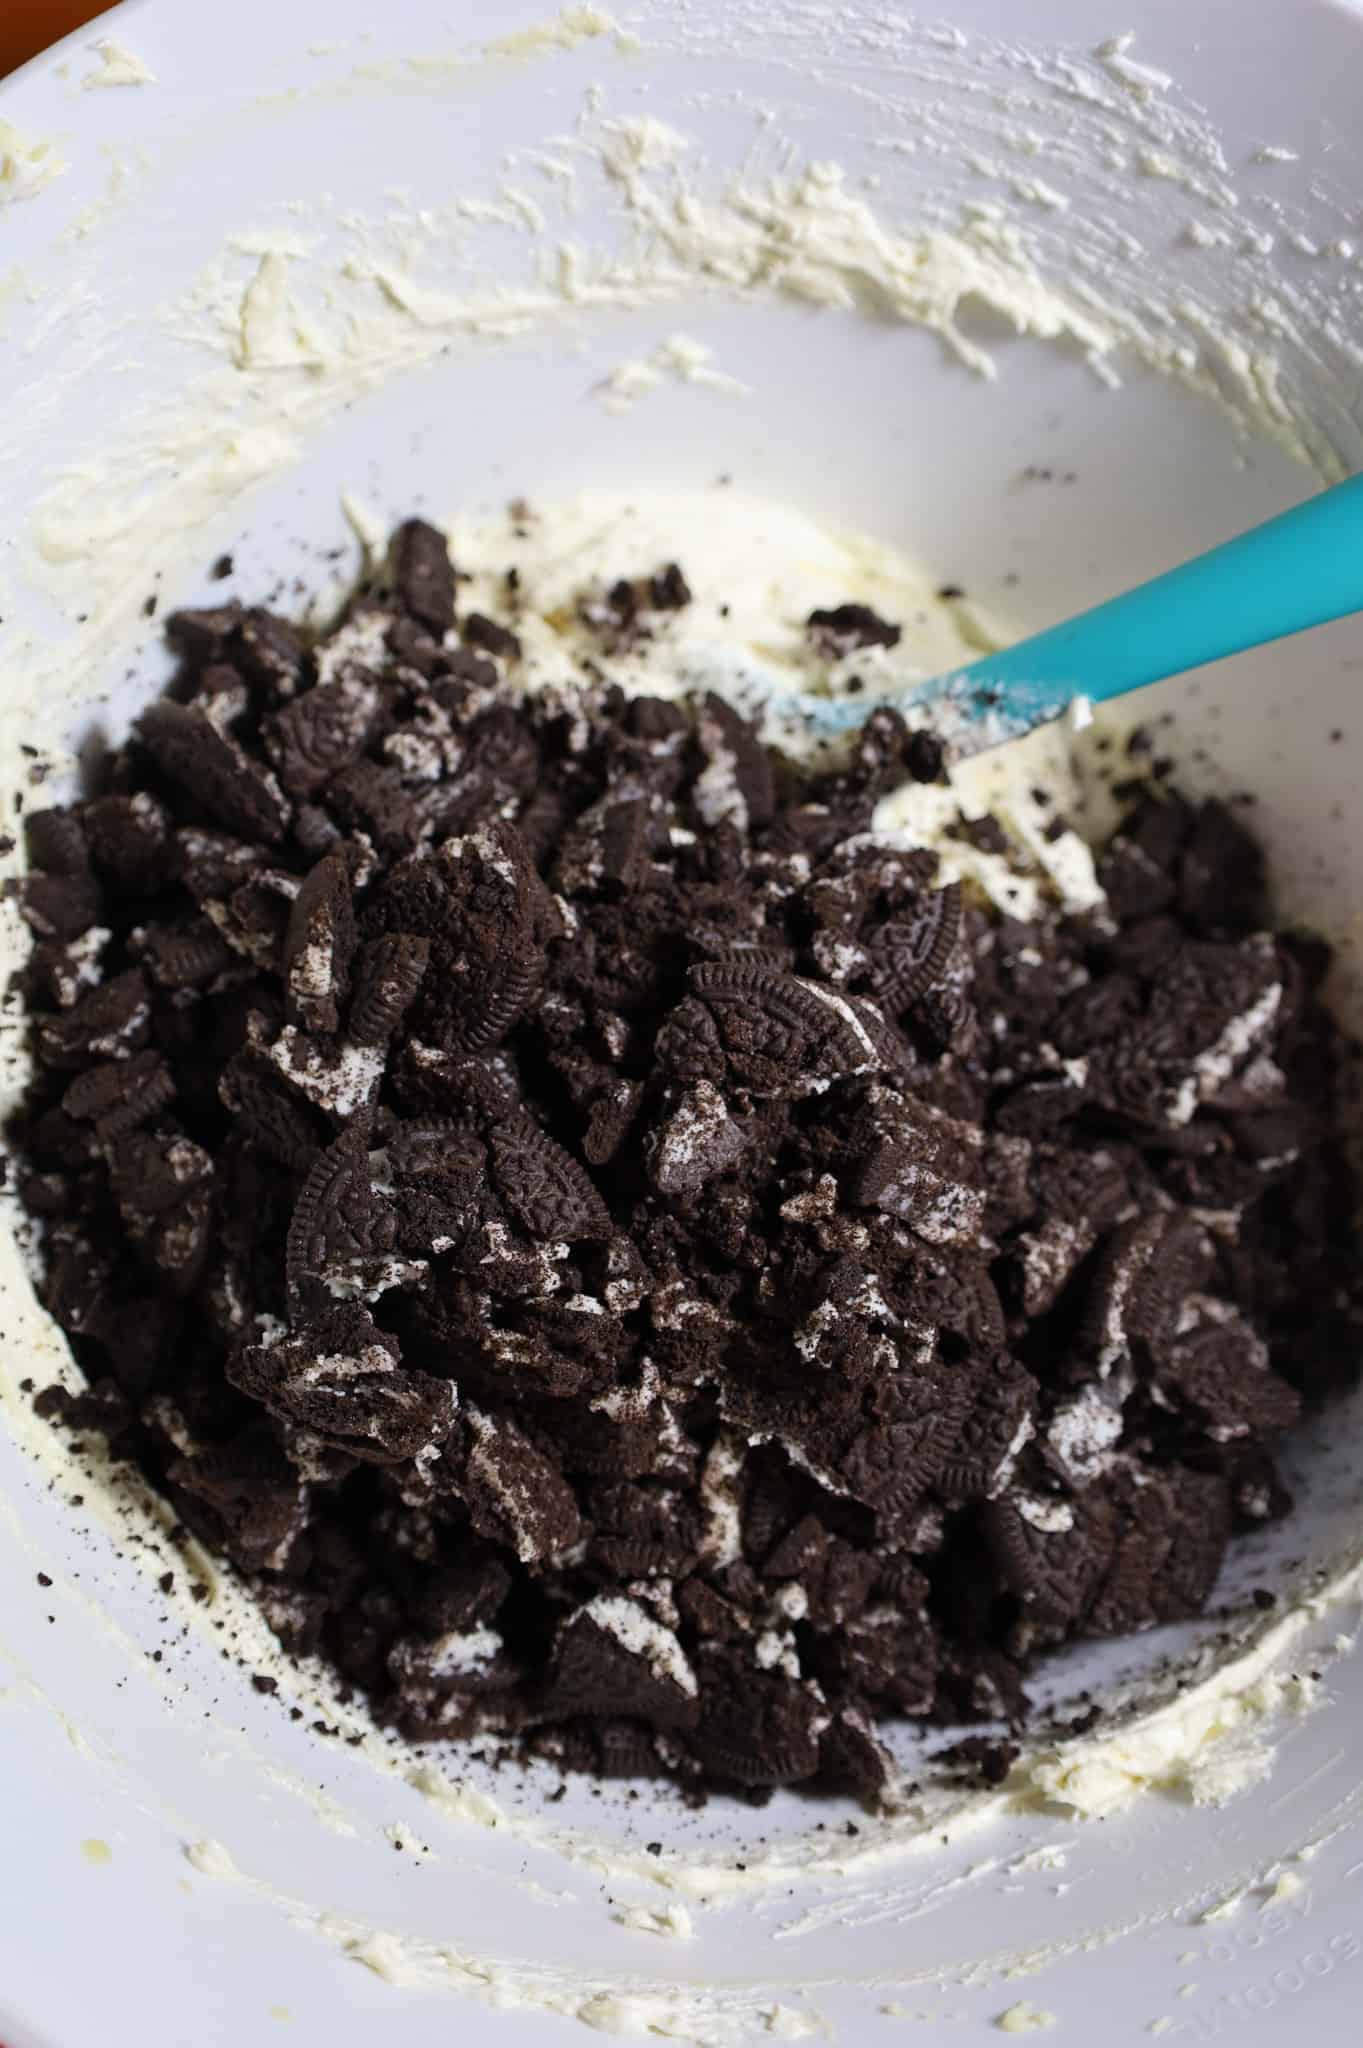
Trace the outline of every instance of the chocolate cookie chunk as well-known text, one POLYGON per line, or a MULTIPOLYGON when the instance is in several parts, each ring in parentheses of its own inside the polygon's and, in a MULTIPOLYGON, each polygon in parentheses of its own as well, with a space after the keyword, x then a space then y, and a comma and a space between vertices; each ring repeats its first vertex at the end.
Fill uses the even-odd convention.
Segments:
POLYGON ((542 1239, 564 1238, 569 1243, 612 1235, 614 1226, 607 1207, 587 1174, 571 1155, 525 1116, 496 1126, 491 1137, 491 1170, 494 1183, 507 1205, 533 1236, 542 1239))
POLYGON ((400 862, 382 886, 366 921, 373 935, 399 930, 429 941, 429 965, 413 1017, 421 1036, 438 1045, 478 1054, 489 1052, 505 1038, 529 1004, 542 971, 542 931, 547 909, 543 889, 518 836, 494 821, 470 833, 445 840, 435 851, 400 862))
POLYGON ((254 762, 201 711, 162 700, 141 716, 138 734, 170 780, 188 792, 211 816, 234 831, 272 843, 282 839, 291 814, 288 802, 270 770, 254 762))
POLYGON ((1206 1233, 1192 1217, 1173 1211, 1163 1211, 1125 1225, 1107 1242, 1095 1271, 1081 1334, 1081 1344, 1099 1376, 1105 1376, 1129 1357, 1141 1361, 1158 1356, 1172 1339, 1185 1303, 1209 1275, 1212 1253, 1206 1233))
POLYGON ((582 1526, 574 1494, 551 1461, 508 1416, 495 1416, 471 1405, 466 1409, 471 1442, 459 1487, 475 1527, 490 1540, 509 1549, 523 1567, 542 1568, 578 1541, 582 1526))
POLYGON ((770 763, 751 726, 724 700, 711 693, 702 700, 697 723, 697 737, 706 765, 694 784, 692 800, 702 825, 713 828, 729 820, 743 831, 769 823, 774 811, 774 782, 770 763))
POLYGON ((1178 1331, 1166 1344, 1153 1378, 1154 1397, 1215 1443, 1229 1444, 1251 1438, 1262 1442, 1291 1427, 1300 1414, 1301 1402, 1297 1390, 1271 1370, 1268 1348, 1244 1319, 1225 1302, 1196 1297, 1185 1304, 1178 1331))
POLYGON ((857 603, 846 603, 831 609, 817 609, 809 615, 808 626, 811 636, 830 659, 840 659, 855 651, 872 647, 895 648, 902 638, 902 628, 881 619, 871 607, 857 603))
POLYGON ((305 1492, 292 1465, 266 1427, 250 1426, 221 1446, 195 1447, 171 1462, 165 1477, 173 1492, 189 1497, 194 1521, 206 1512, 210 1529, 244 1570, 283 1570, 306 1524, 305 1492))
POLYGON ((649 1134, 644 1150, 650 1176, 661 1193, 672 1196, 697 1193, 707 1180, 732 1168, 741 1157, 749 1141, 742 1126, 732 1118, 722 1097, 709 1082, 702 1080, 679 1096, 671 1114, 649 1134))
POLYGON ((707 1646, 696 1658, 703 1710, 691 1746, 706 1770, 720 1781, 757 1789, 796 1783, 815 1777, 819 1767, 819 1735, 825 1719, 816 1687, 772 1670, 755 1669, 731 1650, 707 1646))
POLYGON ((348 988, 350 964, 356 942, 349 870, 343 855, 330 853, 311 870, 292 902, 283 945, 281 965, 289 1020, 306 1031, 328 1035, 337 1031, 348 988))
POLYGON ((80 1069, 103 1060, 127 1061, 144 1048, 151 1029, 150 992, 141 970, 133 969, 92 990, 63 1014, 38 1018, 34 1041, 39 1058, 50 1068, 61 1070, 80 1069))
POLYGON ((853 1129, 848 1148, 854 1158, 847 1185, 848 1198, 859 1208, 875 1208, 902 1219, 931 1244, 966 1244, 976 1239, 982 1224, 986 1197, 982 1182, 978 1134, 974 1128, 883 1085, 871 1091, 853 1129))
POLYGON ((116 1060, 85 1071, 66 1089, 61 1105, 71 1118, 94 1123, 98 1140, 107 1145, 169 1107, 176 1093, 175 1075, 159 1053, 153 1050, 137 1054, 123 1063, 116 1060))
POLYGON ((354 994, 349 1017, 349 1035, 356 1044, 380 1046, 392 1038, 413 1003, 429 963, 430 942, 421 935, 394 932, 365 944, 356 963, 354 994))
POLYGON ((363 1122, 354 1122, 313 1164, 299 1190, 287 1237, 285 1273, 290 1302, 302 1307, 318 1303, 342 1285, 347 1272, 363 1278, 371 1261, 384 1259, 394 1248, 396 1229, 393 1213, 373 1194, 367 1130, 363 1122))
POLYGON ((694 966, 688 978, 695 1002, 670 1020, 659 1043, 659 1054, 687 1078, 731 1081, 761 1095, 800 1096, 821 1091, 837 1078, 875 1072, 893 1064, 897 1047, 883 1019, 869 1002, 846 997, 834 989, 741 957, 694 966))
POLYGON ((394 536, 391 551, 393 577, 397 596, 408 613, 439 639, 455 624, 456 579, 444 534, 424 520, 412 519, 400 526, 394 536))
POLYGON ((957 882, 925 892, 910 917, 891 920, 880 927, 870 959, 877 997, 888 1014, 898 1014, 943 981, 961 937, 963 916, 962 891, 957 882))
POLYGON ((696 1725, 700 1705, 697 1678, 675 1632, 657 1619, 638 1599, 602 1594, 572 1615, 560 1631, 548 1682, 546 1704, 556 1715, 624 1714, 659 1728, 690 1728, 696 1725))
POLYGON ((300 1425, 320 1440, 369 1463, 401 1464, 446 1443, 455 1419, 455 1391, 451 1383, 402 1367, 397 1340, 377 1327, 365 1309, 352 1305, 326 1310, 292 1336, 269 1345, 246 1346, 227 1361, 229 1381, 283 1422, 300 1425))
POLYGON ((265 748, 284 789, 300 804, 312 798, 359 757, 380 716, 381 696, 375 681, 353 669, 311 691, 265 721, 262 730, 265 748))
POLYGON ((1088 1628, 1099 1634, 1128 1634, 1196 1613, 1209 1594, 1221 1562, 1229 1529, 1229 1500, 1225 1478, 1175 1466, 1157 1475, 1119 1474, 1109 1494, 1116 1518, 1112 1555, 1088 1618, 1088 1628))
POLYGON ((1004 1583, 1021 1603, 1021 1618, 1014 1628, 1013 1644, 1024 1652, 1037 1643, 1059 1640, 1085 1622, 1094 1598, 1109 1569, 1115 1541, 1115 1521, 1111 1505, 1101 1493, 1090 1490, 1075 1499, 1021 1491, 989 1503, 981 1516, 987 1544, 1004 1583))
POLYGON ((129 796, 109 795, 91 801, 82 809, 81 820, 94 868, 126 892, 154 894, 164 880, 169 856, 170 821, 164 806, 146 791, 129 796))
POLYGON ((904 1376, 894 1389, 890 1417, 867 1426, 857 1435, 838 1468, 839 1485, 875 1512, 879 1529, 888 1540, 904 1534, 913 1524, 913 1516, 924 1495, 946 1470, 975 1390, 962 1379, 934 1374, 904 1376))

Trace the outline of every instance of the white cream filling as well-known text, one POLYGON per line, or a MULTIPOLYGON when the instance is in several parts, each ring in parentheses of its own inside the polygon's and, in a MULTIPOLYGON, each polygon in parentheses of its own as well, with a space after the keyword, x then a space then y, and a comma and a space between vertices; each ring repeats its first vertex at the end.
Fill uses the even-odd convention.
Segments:
POLYGON ((304 1037, 292 1026, 284 1026, 277 1040, 267 1050, 267 1056, 283 1075, 308 1098, 340 1119, 348 1119, 369 1101, 384 1071, 387 1049, 343 1042, 331 1057, 321 1045, 304 1037))

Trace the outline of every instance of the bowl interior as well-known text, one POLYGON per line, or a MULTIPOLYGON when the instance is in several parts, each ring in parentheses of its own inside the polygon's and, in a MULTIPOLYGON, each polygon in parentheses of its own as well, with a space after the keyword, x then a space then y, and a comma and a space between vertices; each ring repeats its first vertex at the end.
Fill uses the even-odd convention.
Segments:
MULTIPOLYGON (((33 747, 55 762, 45 798, 100 735, 116 737, 168 670, 144 603, 213 602, 208 563, 230 550, 241 592, 340 591, 360 565, 346 494, 382 522, 604 488, 739 486, 903 545, 1023 630, 1049 622, 1281 508, 1360 453, 1340 365, 1363 337, 1341 212, 1361 148, 1342 100, 1359 28, 1345 11, 1313 5, 1267 25, 1252 64, 1217 9, 1140 5, 1138 48, 1095 59, 1086 7, 957 5, 960 34, 868 12, 641 6, 624 34, 580 8, 517 44, 535 8, 465 5, 453 30, 415 0, 395 0, 378 36, 359 0, 304 0, 289 12, 241 0, 227 47, 168 5, 118 9, 112 26, 157 72, 157 86, 83 95, 80 42, 0 94, 0 118, 57 140, 70 170, 0 219, 10 280, 0 352, 10 400, 0 433, 10 524, 0 568, 0 771, 6 791, 32 791, 33 747), (684 332, 745 395, 673 377, 617 415, 602 386, 684 332), (931 309, 906 274, 962 261, 920 233, 958 240, 975 264, 931 309), (768 290, 742 237, 758 218, 764 259, 806 237, 768 290), (690 146, 644 138, 638 163, 611 158, 641 121, 666 124, 690 146), (709 210, 680 255, 674 224, 683 183, 709 210), (1176 86, 1124 81, 1119 64, 1146 55, 1176 86), (288 306, 263 339, 251 316, 269 291, 288 306), (1336 122, 1325 171, 1310 151, 1336 122)), ((1295 1846, 1346 1791, 1328 1742, 1307 1727, 1283 1751, 1272 1806, 1140 1814, 1075 1852, 1087 1883, 1063 1904, 1033 1875, 1000 1892, 1001 1852, 1056 1835, 1044 1815, 873 1869, 852 1807, 718 1802, 696 1817, 662 1794, 572 1786, 560 1807, 543 1807, 550 1785, 447 1758, 440 1782, 391 1752, 316 1738, 251 1693, 249 1637, 225 1587, 199 1630, 170 1617, 135 1552, 155 1550, 155 1518, 127 1506, 113 1529, 69 1507, 81 1474, 6 1438, 0 1460, 18 1539, 6 1561, 16 1668, 112 1766, 61 1786, 62 1737, 34 1710, 14 1797, 116 1852, 166 1902, 188 1960, 251 1951, 249 1975, 194 2038, 209 2044, 303 1985, 312 2017, 385 2008, 375 1927, 409 1935, 402 1967, 426 1988, 476 1980, 475 1955, 530 1958, 541 2005, 574 2013, 623 1973, 643 1997, 711 2000, 713 2025, 758 2026, 781 2000, 860 2020, 892 1985, 1058 1940, 1075 2009, 1100 2010, 1082 1942, 1145 1911, 1149 1870, 1189 1898, 1295 1846), (615 1897, 647 1894, 656 1839, 674 1883, 718 1903, 663 1962, 612 1919, 615 1897), (184 1870, 184 1842, 220 1836, 249 1883, 184 1870), (341 1981, 336 1948, 372 1963, 341 1981), (748 1896, 744 1863, 772 1880, 748 1896), (288 1914, 325 1938, 300 1944, 288 1914)), ((1254 794, 1285 917, 1309 921, 1338 945, 1337 1003, 1361 1024, 1358 625, 1347 622, 1148 693, 1191 787, 1254 794)), ((1357 1535, 1363 1406, 1352 1401, 1301 1438, 1299 1514, 1233 1555, 1225 1599, 1336 1559, 1357 1535)), ((1072 1653, 1039 1683, 1059 1699, 1187 1649, 1190 1633, 1072 1653)), ((91 1994, 38 1945, 12 1996, 71 2040, 92 2022, 91 1994)), ((5 1269, 8 1375, 37 1378, 57 1353, 12 1261, 5 1269)), ((973 2018, 1001 2004, 986 1968, 956 2001, 973 2018)), ((436 2039, 441 2002, 410 2003, 411 2041, 436 2039)), ((507 2038, 546 2039, 539 2011, 503 2020, 507 2038)), ((98 1937, 117 1976, 122 1935, 114 1912, 98 1937)), ((1336 1689, 1363 1704, 1357 1663, 1340 1667, 1336 1689)), ((1139 1973, 1175 1965, 1150 1937, 1139 1973)))

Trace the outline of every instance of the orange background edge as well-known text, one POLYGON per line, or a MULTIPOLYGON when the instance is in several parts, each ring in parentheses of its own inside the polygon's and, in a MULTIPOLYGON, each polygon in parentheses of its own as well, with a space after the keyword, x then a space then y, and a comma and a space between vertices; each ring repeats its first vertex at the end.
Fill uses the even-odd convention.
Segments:
POLYGON ((0 0, 0 75, 6 73, 82 24, 92 20, 106 9, 111 0, 96 5, 96 0, 0 0))

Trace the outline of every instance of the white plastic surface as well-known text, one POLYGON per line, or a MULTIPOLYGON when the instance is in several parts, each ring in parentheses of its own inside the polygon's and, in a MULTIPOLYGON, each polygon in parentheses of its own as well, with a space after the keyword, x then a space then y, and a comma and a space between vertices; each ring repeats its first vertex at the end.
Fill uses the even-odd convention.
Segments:
MULTIPOLYGON (((269 2039, 548 2048, 576 2023, 384 1983, 308 1922, 317 1909, 546 1971, 691 1985, 816 2013, 840 2042, 989 2040, 998 2014, 1022 1999, 1055 2015, 1057 2039, 1124 2048, 1165 2018, 1170 2041, 1354 2041, 1363 1980, 1363 1852, 1352 1810, 1363 1717, 1363 1659, 1336 1668, 1337 1704, 1286 1734, 1269 1783, 1221 1811, 1151 1802, 1107 1825, 1033 1816, 842 1886, 801 1885, 702 1913, 691 1943, 623 1931, 611 1916, 622 1899, 667 1900, 448 1817, 285 1715, 210 1647, 167 1639, 155 1586, 0 1437, 0 1495, 14 1521, 0 1550, 0 2040, 15 2048, 214 2048, 269 2039), (1225 1893, 1320 1836, 1303 1890, 1276 1903, 1255 1892, 1228 1919, 1198 1920, 1225 1893), (214 1837, 286 1904, 191 1869, 185 1845, 214 1837), (82 1617, 89 1596, 132 1645, 167 1644, 150 1670, 82 1617), (1009 1860, 1061 1839, 1064 1868, 1010 1877, 1009 1860), (434 1854, 398 1855, 383 1831, 398 1822, 434 1854), (1007 1959, 1057 1950, 1030 1975, 1004 1976, 1007 1959)), ((1293 501, 1305 479, 1277 449, 1236 447, 1218 414, 1151 377, 1108 391, 1064 351, 987 332, 1002 374, 986 385, 947 359, 937 338, 857 314, 709 302, 682 310, 599 317, 569 337, 462 353, 367 400, 307 447, 302 460, 201 536, 201 562, 230 547, 243 589, 318 575, 325 550, 350 544, 338 499, 353 487, 384 516, 620 481, 702 483, 718 472, 911 546, 972 593, 1002 594, 1021 627, 1041 625, 1293 501), (617 421, 590 394, 602 375, 681 325, 752 389, 739 404, 678 385, 617 421), (1072 481, 1019 483, 1029 465, 1072 481)), ((803 78, 803 26, 828 10, 694 5, 686 25, 715 32, 702 54, 658 56, 672 0, 628 10, 641 48, 623 54, 608 40, 475 73, 382 70, 384 59, 477 43, 544 17, 544 0, 438 7, 419 0, 235 0, 231 7, 130 4, 0 90, 0 119, 60 140, 71 171, 30 203, 0 212, 0 358, 0 561, 11 602, 60 632, 21 576, 21 532, 46 480, 137 408, 188 375, 189 349, 153 319, 230 234, 274 219, 290 197, 372 205, 391 186, 438 198, 487 186, 504 154, 572 125, 587 87, 704 135, 718 160, 736 159, 753 101, 780 99, 805 151, 881 178, 877 206, 904 219, 939 199, 940 164, 870 148, 874 56, 803 78), (94 33, 122 37, 158 76, 154 88, 79 93, 94 33), (145 150, 153 170, 95 230, 71 233, 106 186, 106 145, 145 150), (94 304, 127 320, 116 347, 88 347, 94 304)), ((1274 189, 1325 237, 1363 198, 1357 95, 1363 22, 1317 1, 1245 13, 1218 0, 1144 0, 1101 18, 1089 0, 948 0, 962 28, 1087 50, 1101 35, 1135 27, 1139 51, 1212 111, 1234 166, 1269 142, 1293 147, 1274 189)), ((1344 944, 1339 998, 1363 1021, 1357 969, 1363 629, 1349 622, 1154 695, 1179 710, 1178 749, 1213 786, 1255 789, 1289 913, 1308 915, 1344 944)), ((1275 1543, 1237 1553, 1233 1584, 1277 1583, 1290 1561, 1335 1553, 1357 1522, 1363 1447, 1357 1402, 1321 1431, 1308 1506, 1275 1543)), ((682 1827, 674 1802, 573 1789, 560 1812, 604 1836, 687 1838, 741 1863, 745 1844, 809 1825, 795 1800, 755 1812, 721 1802, 682 1827)), ((122 646, 100 676, 72 677, 72 727, 101 690, 114 728, 135 702, 122 646)), ((211 597, 203 579, 163 591, 166 602, 211 597)), ((826 1826, 857 1825, 853 1809, 829 1804, 826 1826)))

